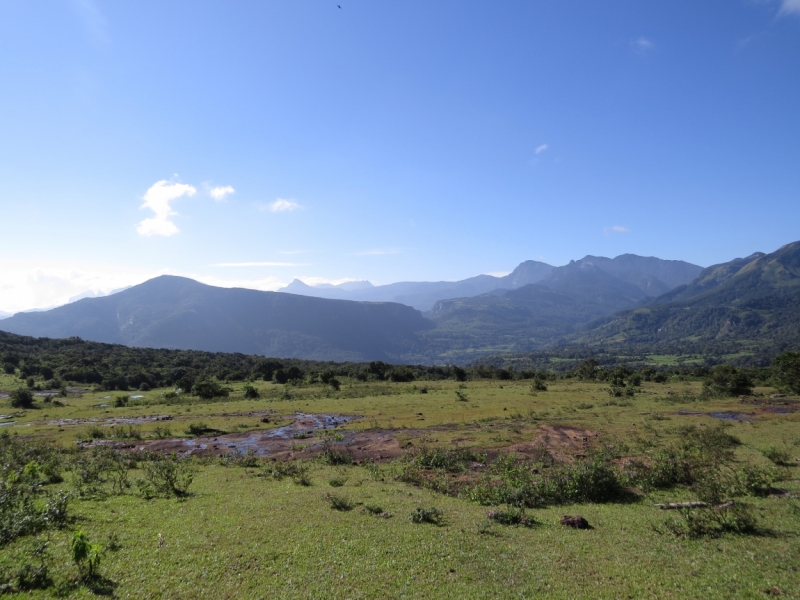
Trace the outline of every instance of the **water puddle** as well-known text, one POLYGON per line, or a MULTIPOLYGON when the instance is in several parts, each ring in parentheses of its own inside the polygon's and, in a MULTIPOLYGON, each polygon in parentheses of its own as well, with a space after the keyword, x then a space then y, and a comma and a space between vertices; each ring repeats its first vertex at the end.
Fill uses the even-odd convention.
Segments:
MULTIPOLYGON (((242 454, 252 453, 263 456, 269 454, 274 442, 281 447, 286 446, 286 441, 293 440, 301 440, 312 436, 314 431, 336 428, 363 417, 354 415, 313 414, 295 413, 294 420, 291 424, 262 432, 258 431, 251 432, 245 437, 238 437, 242 434, 224 434, 210 439, 206 437, 183 440, 183 444, 193 450, 204 450, 210 447, 215 450, 227 448, 229 452, 233 451, 242 454)), ((345 442, 352 436, 354 432, 340 431, 339 432, 344 438, 338 442, 345 442)), ((320 441, 314 440, 308 446, 318 445, 320 441)))
POLYGON ((728 411, 707 413, 682 410, 678 414, 686 416, 705 416, 732 422, 751 422, 753 419, 753 415, 748 413, 736 412, 728 411))

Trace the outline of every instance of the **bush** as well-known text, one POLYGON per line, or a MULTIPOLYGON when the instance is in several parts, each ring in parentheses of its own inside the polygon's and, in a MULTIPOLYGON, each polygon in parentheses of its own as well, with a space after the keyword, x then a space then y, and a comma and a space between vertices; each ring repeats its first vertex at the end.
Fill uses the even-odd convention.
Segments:
POLYGON ((29 409, 33 407, 34 401, 34 397, 31 391, 23 388, 19 388, 10 394, 11 403, 12 408, 18 408, 29 409))
POLYGON ((185 431, 189 435, 198 436, 215 431, 209 428, 204 422, 194 422, 196 423, 191 423, 185 431))
POLYGON ((260 394, 256 388, 251 385, 246 385, 243 391, 243 395, 245 399, 256 399, 260 397, 260 394))
POLYGON ((527 516, 523 508, 510 507, 508 510, 492 510, 487 514, 488 519, 497 523, 505 525, 521 525, 527 527, 532 527, 538 523, 532 518, 527 516))
POLYGON ((739 503, 717 507, 712 507, 689 509, 681 509, 679 517, 668 519, 663 526, 671 533, 679 537, 691 538, 716 537, 724 533, 737 534, 751 534, 757 532, 757 521, 755 515, 749 506, 739 503))
POLYGON ((229 391, 221 386, 217 382, 209 381, 203 381, 195 384, 192 388, 193 394, 201 398, 207 400, 229 396, 229 391))
POLYGON ((101 547, 96 544, 91 544, 84 532, 78 531, 74 534, 71 546, 71 553, 73 560, 77 566, 82 579, 87 580, 95 577, 100 564, 101 556, 101 547))
POLYGON ((411 523, 430 523, 436 525, 442 525, 444 522, 444 515, 440 510, 434 507, 427 508, 421 507, 417 507, 411 514, 411 523))
POLYGON ((340 495, 328 493, 325 497, 331 508, 335 510, 342 511, 349 511, 353 509, 354 505, 347 497, 340 495))
POLYGON ((762 454, 774 464, 780 466, 789 466, 791 463, 791 455, 788 449, 772 446, 762 451, 762 454))
POLYGON ((753 392, 753 382, 746 373, 731 366, 727 365, 719 365, 714 367, 711 371, 709 380, 705 382, 705 386, 709 393, 720 396, 730 396, 747 395, 753 392))
POLYGON ((188 489, 192 482, 195 471, 195 467, 189 458, 183 458, 173 454, 169 456, 162 456, 153 454, 142 465, 145 477, 137 482, 141 494, 148 499, 156 496, 173 497, 183 497, 188 495, 188 489))

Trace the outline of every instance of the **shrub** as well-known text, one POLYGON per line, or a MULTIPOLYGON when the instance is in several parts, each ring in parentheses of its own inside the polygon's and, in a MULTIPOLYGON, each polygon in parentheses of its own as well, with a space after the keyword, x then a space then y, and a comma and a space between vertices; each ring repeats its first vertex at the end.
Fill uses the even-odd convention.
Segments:
POLYGON ((681 509, 678 517, 668 519, 663 523, 666 530, 679 537, 691 538, 714 537, 727 533, 734 534, 751 534, 757 532, 757 521, 754 513, 748 505, 738 503, 717 507, 710 507, 690 509, 681 509))
POLYGON ((32 392, 23 388, 19 388, 13 391, 10 396, 11 402, 11 406, 14 408, 18 408, 29 409, 33 407, 34 399, 32 392))
POLYGON ((467 402, 469 399, 466 393, 465 393, 460 390, 456 390, 455 392, 457 401, 463 402, 467 402))
POLYGON ((705 387, 708 392, 715 395, 724 396, 731 396, 746 395, 752 393, 753 387, 753 382, 746 373, 729 365, 718 365, 712 369, 709 378, 705 383, 705 387))
POLYGON ((196 423, 191 423, 185 431, 188 435, 197 436, 203 435, 203 434, 214 431, 207 426, 204 422, 194 422, 196 423))
POLYGON ((334 477, 330 479, 329 480, 329 485, 332 487, 340 487, 344 486, 347 481, 347 477, 334 477))
POLYGON ((195 471, 194 466, 190 459, 173 454, 169 456, 151 455, 147 461, 143 462, 142 466, 145 478, 137 482, 142 495, 147 498, 158 496, 173 497, 185 497, 188 493, 188 489, 192 482, 195 471))
POLYGON ((497 523, 505 525, 521 525, 527 527, 532 527, 538 523, 533 518, 526 515, 523 508, 510 507, 506 510, 490 510, 487 515, 488 519, 497 523))
POLYGON ((170 428, 166 427, 158 426, 153 431, 153 436, 158 439, 164 439, 172 437, 172 433, 170 428))
POLYGON ((87 432, 87 436, 91 439, 104 439, 106 436, 106 430, 97 425, 92 425, 87 432))
POLYGON ((430 523, 436 525, 442 525, 444 522, 444 515, 440 510, 434 507, 427 508, 421 507, 417 507, 411 514, 411 523, 430 523))
POLYGON ((192 388, 193 394, 201 398, 208 400, 216 398, 225 397, 229 397, 229 391, 221 386, 217 382, 209 381, 203 381, 195 384, 192 388))
POLYGON ((256 399, 260 397, 260 393, 258 391, 254 386, 250 385, 246 385, 243 391, 243 395, 245 399, 256 399))
POLYGON ((78 569, 82 579, 87 580, 95 577, 100 564, 101 556, 101 549, 99 545, 90 543, 85 533, 81 531, 76 531, 71 544, 71 556, 78 569))
POLYGON ((775 446, 772 446, 762 451, 762 454, 774 464, 780 466, 789 466, 791 463, 791 455, 788 449, 784 448, 779 448, 775 446))
POLYGON ((349 511, 353 509, 354 505, 347 497, 340 495, 328 493, 325 497, 331 508, 335 510, 342 511, 349 511))

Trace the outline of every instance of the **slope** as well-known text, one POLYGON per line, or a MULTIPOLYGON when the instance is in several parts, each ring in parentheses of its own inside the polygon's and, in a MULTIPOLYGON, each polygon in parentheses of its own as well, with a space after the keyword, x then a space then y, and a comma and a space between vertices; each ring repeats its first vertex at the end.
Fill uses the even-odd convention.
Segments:
POLYGON ((417 343, 417 332, 430 328, 431 324, 416 310, 399 304, 383 303, 361 303, 242 289, 217 288, 179 277, 161 276, 109 297, 86 299, 42 313, 21 313, 2 321, 0 328, 5 331, 25 335, 61 338, 76 336, 95 341, 146 347, 232 352, 325 360, 391 360, 414 349, 417 343))
POLYGON ((756 350, 760 352, 773 352, 789 346, 800 346, 800 242, 793 242, 770 254, 756 253, 748 257, 708 268, 691 284, 677 288, 645 306, 624 312, 576 340, 580 343, 615 345, 682 348, 687 347, 699 348, 713 344, 728 343, 733 348, 756 350))

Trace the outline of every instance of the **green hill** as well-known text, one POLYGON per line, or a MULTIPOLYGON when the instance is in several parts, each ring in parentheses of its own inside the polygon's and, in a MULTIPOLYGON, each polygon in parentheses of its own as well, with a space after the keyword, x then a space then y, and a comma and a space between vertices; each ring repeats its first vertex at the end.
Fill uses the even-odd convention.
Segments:
POLYGON ((793 242, 770 254, 759 253, 706 269, 690 284, 678 287, 645 306, 625 311, 577 338, 574 342, 596 346, 648 347, 654 352, 663 347, 701 349, 713 345, 726 345, 733 349, 772 353, 800 345, 800 242, 793 242))

